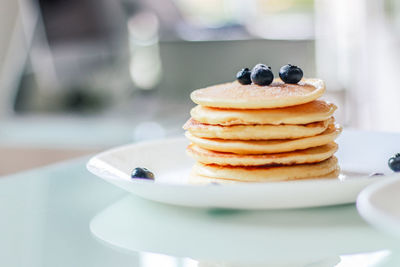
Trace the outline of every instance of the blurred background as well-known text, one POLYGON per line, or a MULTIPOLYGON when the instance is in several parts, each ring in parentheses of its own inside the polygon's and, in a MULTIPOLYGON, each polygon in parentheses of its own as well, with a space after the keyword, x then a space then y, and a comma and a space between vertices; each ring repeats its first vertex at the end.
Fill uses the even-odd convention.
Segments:
POLYGON ((244 67, 251 67, 260 62, 270 65, 276 74, 282 65, 290 63, 300 66, 307 77, 319 77, 326 81, 328 91, 325 98, 338 103, 337 120, 348 128, 383 131, 400 131, 400 85, 397 80, 400 75, 400 1, 394 0, 245 0, 87 0, 73 1, 51 0, 0 0, 0 175, 19 171, 95 152, 124 143, 182 135, 181 127, 189 115, 190 108, 194 106, 188 97, 192 90, 214 84, 233 80, 237 71, 244 67))

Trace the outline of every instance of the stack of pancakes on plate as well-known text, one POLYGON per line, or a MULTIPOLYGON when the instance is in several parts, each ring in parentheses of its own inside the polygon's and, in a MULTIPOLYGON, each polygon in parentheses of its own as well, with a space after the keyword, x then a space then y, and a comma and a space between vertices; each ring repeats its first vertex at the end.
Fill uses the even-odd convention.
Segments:
POLYGON ((193 168, 190 178, 191 182, 257 182, 280 181, 300 179, 338 177, 339 170, 337 158, 333 154, 337 151, 338 145, 333 141, 340 135, 341 127, 335 123, 333 116, 336 106, 323 100, 317 100, 325 91, 325 86, 323 80, 313 79, 303 79, 297 84, 287 84, 278 79, 268 86, 244 85, 237 82, 227 83, 196 90, 191 95, 191 99, 198 105, 191 110, 191 117, 184 126, 186 136, 192 143, 188 146, 187 151, 197 162, 193 168))

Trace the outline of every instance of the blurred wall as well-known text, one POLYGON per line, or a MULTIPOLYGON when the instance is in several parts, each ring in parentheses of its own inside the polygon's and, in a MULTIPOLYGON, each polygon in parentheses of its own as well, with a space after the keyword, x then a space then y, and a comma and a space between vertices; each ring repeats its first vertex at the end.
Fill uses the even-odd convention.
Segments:
POLYGON ((8 110, 10 105, 10 96, 12 93, 11 89, 9 88, 8 79, 5 74, 9 72, 6 69, 10 67, 10 63, 13 59, 11 58, 12 54, 10 52, 12 48, 11 45, 13 40, 17 39, 16 32, 17 27, 18 29, 19 11, 19 1, 0 0, 0 6, 1 4, 0 13, 0 116, 6 112, 5 110, 8 110))
POLYGON ((162 82, 160 85, 160 94, 172 97, 186 100, 191 91, 198 88, 218 83, 231 81, 235 79, 236 72, 245 67, 251 68, 258 63, 264 63, 271 66, 276 76, 280 67, 288 63, 296 64, 302 67, 306 77, 315 77, 315 69, 314 40, 299 40, 295 41, 281 40, 239 40, 235 41, 179 42, 162 42, 160 45, 160 53, 164 72, 162 82))
POLYGON ((11 37, 15 28, 18 12, 18 1, 1 0, 0 3, 1 6, 0 11, 0 68, 2 68, 8 50, 11 37))
MULTIPOLYGON (((400 36, 396 29, 395 18, 400 18, 400 13, 385 0, 356 0, 352 1, 342 0, 331 1, 327 0, 316 0, 316 53, 318 76, 327 81, 327 85, 339 89, 344 89, 346 93, 346 122, 352 127, 369 130, 400 131, 400 122, 399 118, 400 108, 399 102, 400 94, 397 77, 400 70, 400 51, 399 46, 400 36)), ((393 5, 397 1, 397 6, 399 1, 394 0, 393 5)))

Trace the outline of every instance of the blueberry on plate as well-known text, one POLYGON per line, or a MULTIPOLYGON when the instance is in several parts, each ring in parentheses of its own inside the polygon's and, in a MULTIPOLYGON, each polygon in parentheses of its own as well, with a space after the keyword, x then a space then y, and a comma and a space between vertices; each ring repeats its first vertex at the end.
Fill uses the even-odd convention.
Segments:
POLYGON ((238 82, 244 85, 251 84, 251 77, 250 79, 251 71, 247 68, 243 68, 243 69, 239 71, 236 75, 236 80, 237 78, 238 82))
POLYGON ((255 84, 262 86, 265 86, 271 84, 274 78, 273 72, 272 72, 270 67, 263 64, 258 64, 252 69, 251 74, 251 81, 255 84))
POLYGON ((140 179, 147 179, 154 180, 154 174, 146 168, 145 168, 138 167, 134 169, 131 174, 131 178, 140 179))
POLYGON ((286 65, 281 67, 279 73, 280 78, 286 83, 292 84, 296 84, 302 79, 303 75, 303 71, 299 67, 289 64, 286 65))
POLYGON ((390 158, 388 162, 389 167, 395 172, 400 172, 400 153, 397 153, 395 156, 390 158))

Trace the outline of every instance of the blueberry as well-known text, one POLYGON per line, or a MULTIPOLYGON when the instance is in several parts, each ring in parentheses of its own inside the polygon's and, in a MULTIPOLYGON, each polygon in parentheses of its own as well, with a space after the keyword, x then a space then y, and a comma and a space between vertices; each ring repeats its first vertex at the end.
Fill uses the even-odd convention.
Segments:
POLYGON ((263 64, 258 64, 252 69, 251 74, 251 81, 255 84, 263 86, 271 84, 274 78, 274 76, 271 70, 271 67, 269 67, 263 64))
POLYGON ((400 153, 397 154, 393 157, 390 158, 388 162, 389 167, 395 172, 400 172, 400 153))
POLYGON ((241 70, 236 74, 236 80, 237 78, 238 82, 244 85, 251 84, 251 78, 250 80, 251 71, 247 68, 245 68, 241 70))
POLYGON ((299 67, 289 64, 284 66, 283 65, 280 69, 279 74, 280 77, 285 83, 294 84, 298 83, 302 78, 303 76, 303 71, 299 67))
POLYGON ((146 168, 145 168, 138 167, 134 169, 131 174, 131 178, 142 179, 147 179, 154 180, 154 174, 146 168))

